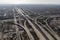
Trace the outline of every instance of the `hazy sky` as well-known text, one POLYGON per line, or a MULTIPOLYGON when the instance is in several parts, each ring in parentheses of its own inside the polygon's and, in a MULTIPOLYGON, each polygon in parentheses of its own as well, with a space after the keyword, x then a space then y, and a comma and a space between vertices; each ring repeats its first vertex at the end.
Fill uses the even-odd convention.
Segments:
POLYGON ((0 4, 60 4, 60 0, 0 0, 0 4))

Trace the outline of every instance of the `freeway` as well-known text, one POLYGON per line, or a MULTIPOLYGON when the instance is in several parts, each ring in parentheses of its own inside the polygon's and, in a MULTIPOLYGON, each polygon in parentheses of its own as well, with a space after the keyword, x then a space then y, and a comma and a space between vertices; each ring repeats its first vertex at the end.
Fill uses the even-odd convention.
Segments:
POLYGON ((17 13, 20 13, 28 22, 34 30, 39 39, 40 40, 46 40, 44 36, 43 37, 42 32, 41 34, 37 28, 35 28, 35 26, 24 14, 20 12, 20 9, 16 10, 19 12, 17 13))
MULTIPOLYGON (((23 10, 22 9, 17 9, 17 12, 20 13, 28 22, 31 26, 36 34, 38 36, 39 40, 46 40, 49 39, 49 40, 56 40, 54 37, 51 36, 51 34, 48 33, 48 31, 45 30, 42 26, 40 26, 36 21, 35 22, 32 22, 31 20, 34 20, 28 16, 28 15, 26 16, 26 13, 24 12, 25 10, 24 9, 23 10), (38 28, 40 28, 40 32, 39 29, 37 29, 37 26, 38 26, 38 28), (42 32, 44 33, 44 35, 42 35, 42 32), (47 35, 44 37, 44 35, 47 35), (31 19, 31 20, 28 19, 31 19), (36 25, 38 25, 36 26, 36 25), (38 34, 40 34, 38 35, 38 34), (20 12, 21 11, 21 12, 20 12), (42 31, 42 32, 41 31, 42 31), (47 38, 46 38, 47 37, 47 38)), ((60 38, 58 36, 55 36, 57 38, 57 40, 59 40, 60 38)), ((28 12, 28 11, 27 11, 28 12)))
MULTIPOLYGON (((48 40, 53 40, 53 38, 47 33, 49 32, 47 32, 39 25, 35 22, 36 25, 40 28, 43 33, 44 31, 44 34, 50 39, 48 40), (49 36, 48 37, 48 35, 49 35, 49 36)), ((29 16, 27 17, 31 19, 33 19, 29 17, 29 16)), ((31 22, 31 24, 32 24, 32 23, 31 22)))
POLYGON ((57 34, 53 31, 54 30, 49 27, 51 26, 46 27, 48 26, 45 26, 49 24, 46 22, 45 23, 47 24, 45 25, 44 26, 41 22, 37 21, 37 19, 40 17, 36 17, 35 21, 36 21, 40 24, 43 26, 41 27, 43 27, 47 30, 48 30, 49 33, 57 40, 59 40, 60 38, 58 35, 59 34, 57 34))
MULTIPOLYGON (((58 34, 57 35, 55 31, 53 31, 53 29, 48 25, 47 20, 50 19, 48 18, 45 20, 42 21, 45 22, 45 24, 42 23, 42 22, 40 22, 40 19, 43 18, 43 16, 37 15, 35 18, 33 18, 29 15, 28 14, 33 12, 34 13, 33 11, 32 12, 30 10, 26 10, 26 9, 21 8, 19 9, 19 8, 15 8, 11 10, 13 11, 14 14, 13 16, 14 16, 14 19, 11 20, 9 19, 9 20, 3 20, 3 22, 7 22, 7 23, 4 24, 2 29, 2 31, 3 29, 7 29, 7 28, 5 28, 5 26, 9 27, 9 25, 8 24, 10 24, 10 28, 9 29, 11 29, 11 27, 14 27, 15 31, 13 32, 12 30, 9 31, 9 30, 7 30, 9 32, 6 35, 9 35, 9 36, 5 37, 5 40, 60 40, 60 38, 58 34), (16 36, 12 37, 12 39, 10 39, 11 37, 10 37, 11 34, 14 34, 16 36), (20 16, 22 16, 23 17, 23 21, 21 19, 20 16), (10 21, 11 23, 9 23, 10 21), (7 24, 6 26, 5 24, 7 24), (22 29, 21 31, 20 29, 22 29), (10 32, 10 31, 12 31, 12 32, 10 32), (12 22, 12 21, 14 21, 12 22), (12 26, 12 25, 14 25, 12 26), (10 34, 10 33, 12 33, 10 34), (18 17, 18 18, 17 17, 18 17), (8 22, 7 22, 8 21, 8 22), (8 26, 7 26, 8 25, 8 26), (9 34, 10 34, 10 35, 9 34), (16 35, 15 34, 16 34, 16 35)), ((2 40, 4 37, 1 36, 0 37, 2 37, 2 40)))
POLYGON ((26 21, 24 23, 25 29, 28 35, 30 40, 34 40, 34 38, 30 32, 27 26, 26 21))
MULTIPOLYGON (((43 25, 50 32, 50 36, 52 34, 51 38, 53 36, 56 40, 59 40, 60 38, 55 32, 53 32, 53 30, 49 26, 47 27, 40 22, 41 25, 43 25), (48 28, 50 28, 48 29, 48 28), (50 29, 50 30, 49 30, 50 29), (50 31, 51 30, 51 31, 50 31)), ((37 17, 37 18, 35 18, 35 22, 36 24, 39 25, 37 24, 37 18, 39 18, 40 16, 37 17)), ((45 35, 50 38, 49 36, 46 35, 47 33, 45 32, 45 30, 43 32, 45 32, 46 34, 45 35)), ((33 19, 32 18, 28 16, 28 18, 33 19)), ((43 29, 43 28, 40 28, 43 29)), ((29 12, 27 11, 29 13, 29 12)), ((24 10, 23 10, 24 11, 24 10)), ((25 12, 26 12, 26 11, 25 12)))

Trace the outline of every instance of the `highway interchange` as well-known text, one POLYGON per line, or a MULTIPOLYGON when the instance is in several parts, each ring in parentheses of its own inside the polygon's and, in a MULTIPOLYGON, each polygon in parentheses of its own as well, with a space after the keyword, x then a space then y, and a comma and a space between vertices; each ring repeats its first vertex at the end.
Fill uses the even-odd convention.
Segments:
MULTIPOLYGON (((41 22, 38 20, 41 16, 37 16, 35 19, 32 18, 29 15, 26 14, 29 13, 29 11, 27 11, 24 9, 21 8, 20 10, 19 8, 14 8, 14 9, 12 9, 14 13, 14 23, 13 24, 16 31, 16 37, 12 38, 12 40, 60 40, 60 36, 48 25, 47 21, 50 17, 47 18, 46 20, 43 20, 43 22, 47 23, 45 25, 41 23, 41 22), (21 19, 20 19, 20 15, 22 15, 24 19, 24 22, 22 23, 21 19), (23 28, 23 31, 21 32, 21 31, 19 31, 19 27, 23 28), (27 39, 24 36, 23 34, 24 34, 25 31, 27 36, 27 39), (16 16, 18 17, 18 21, 19 21, 19 23, 17 22, 17 19, 16 16), (15 14, 15 12, 17 13, 15 14), (17 16, 16 14, 18 14, 17 16), (31 28, 28 28, 31 27, 31 28), (28 25, 30 25, 28 26, 28 25), (30 29, 32 29, 30 30, 30 29), (34 34, 33 34, 34 33, 34 34)), ((11 40, 10 38, 5 38, 5 40, 11 40)), ((4 40, 4 37, 3 36, 1 40, 4 40)))

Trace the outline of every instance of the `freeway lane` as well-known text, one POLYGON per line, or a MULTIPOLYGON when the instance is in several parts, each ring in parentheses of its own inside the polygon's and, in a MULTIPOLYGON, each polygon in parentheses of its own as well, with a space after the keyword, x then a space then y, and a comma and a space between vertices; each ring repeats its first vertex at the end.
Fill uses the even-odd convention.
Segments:
MULTIPOLYGON (((48 26, 47 28, 45 25, 45 27, 54 37, 55 38, 58 40, 60 39, 60 38, 53 30, 54 29, 52 29, 48 26), (50 28, 51 30, 49 30, 50 28)), ((39 15, 36 19, 35 17, 35 21, 37 24, 37 18, 41 17, 39 15)), ((25 11, 27 15, 28 12, 29 14, 28 9, 26 12, 23 8, 23 11, 25 11)), ((27 17, 32 20, 32 18, 28 16, 27 17)), ((41 22, 39 23, 44 26, 41 22)))
POLYGON ((34 30, 39 39, 40 40, 46 40, 44 36, 43 37, 42 33, 39 32, 38 29, 35 28, 34 24, 32 24, 32 22, 27 18, 25 18, 27 17, 23 14, 24 13, 19 11, 23 11, 19 9, 16 11, 19 13, 27 20, 34 30))
MULTIPOLYGON (((42 24, 42 23, 36 20, 40 17, 36 17, 35 21, 40 24, 43 25, 41 26, 48 30, 51 35, 55 38, 57 39, 55 40, 59 40, 60 38, 53 30, 52 28, 51 30, 50 26, 46 27, 48 26, 42 24)), ((46 24, 48 25, 47 22, 46 24)))
MULTIPOLYGON (((30 39, 30 40, 34 40, 34 38, 32 34, 29 32, 29 29, 27 28, 26 21, 29 23, 29 25, 31 25, 32 29, 34 30, 35 33, 35 32, 38 38, 39 38, 39 40, 59 40, 60 38, 57 34, 54 33, 55 35, 53 35, 53 32, 50 29, 45 26, 45 30, 43 24, 40 23, 41 25, 39 25, 37 20, 34 20, 30 16, 26 14, 30 12, 26 11, 24 9, 22 10, 22 9, 15 8, 16 12, 17 12, 17 14, 22 15, 25 19, 26 20, 24 23, 24 27, 23 27, 26 31, 30 39), (41 26, 42 25, 42 26, 41 26), (28 31, 27 30, 28 30, 28 31), (48 31, 47 31, 48 30, 48 31)), ((39 18, 37 17, 37 18, 39 18)))
POLYGON ((24 23, 24 27, 28 35, 30 40, 34 40, 34 38, 27 27, 26 20, 24 23))
MULTIPOLYGON (((40 27, 40 24, 39 27, 41 29, 48 38, 52 40, 50 37, 52 37, 48 32, 46 33, 44 29, 45 28, 40 27), (42 29, 43 29, 44 30, 42 30, 42 29), (47 34, 48 34, 48 35, 47 36, 47 34), (51 36, 48 36, 49 35, 51 36)), ((31 17, 27 16, 29 19, 33 20, 31 17)), ((30 13, 28 11, 26 12, 23 8, 23 12, 24 10, 26 13, 30 13)), ((54 36, 58 39, 60 38, 57 36, 58 37, 54 36)), ((38 25, 36 20, 35 23, 36 24, 38 25)), ((38 18, 38 17, 37 16, 37 18, 38 18)), ((42 23, 42 25, 43 25, 43 24, 42 23)), ((48 30, 49 32, 49 29, 48 30)))

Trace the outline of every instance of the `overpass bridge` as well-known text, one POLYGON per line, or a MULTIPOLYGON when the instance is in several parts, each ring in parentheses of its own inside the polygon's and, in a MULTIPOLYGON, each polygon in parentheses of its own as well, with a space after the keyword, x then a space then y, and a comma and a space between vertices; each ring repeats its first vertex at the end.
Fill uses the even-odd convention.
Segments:
MULTIPOLYGON (((44 21, 46 23, 46 25, 43 24, 38 20, 39 17, 36 17, 35 19, 31 18, 29 15, 27 15, 27 13, 30 13, 24 9, 18 9, 18 8, 14 8, 13 11, 14 12, 14 19, 12 19, 15 22, 9 23, 7 22, 5 24, 8 24, 8 28, 10 26, 10 27, 13 27, 15 29, 15 31, 12 31, 12 30, 8 30, 8 34, 1 36, 1 38, 0 38, 1 40, 60 40, 60 36, 47 24, 47 21, 44 21), (22 22, 20 18, 20 15, 22 15, 24 17, 24 21, 22 22), (17 12, 18 15, 18 19, 16 18, 16 15, 15 12, 17 12), (20 28, 22 28, 22 30, 19 30, 20 28), (12 31, 12 32, 9 32, 9 31, 12 31), (13 26, 11 26, 12 24, 13 26), (13 34, 13 36, 11 36, 13 34), (7 35, 9 35, 8 37, 7 35), (17 22, 17 21, 19 21, 17 22), (14 32, 12 33, 12 32, 14 32), (10 24, 10 25, 9 24, 10 24), (14 26, 14 27, 13 26, 14 26), (10 34, 10 35, 9 34, 10 34), (14 37, 13 37, 14 36, 14 37)), ((5 20, 4 20, 5 21, 5 20)), ((10 20, 11 21, 11 20, 10 20)), ((6 25, 5 25, 6 26, 6 25)), ((6 28, 7 29, 7 28, 6 28)), ((9 28, 10 29, 10 28, 9 28)))

